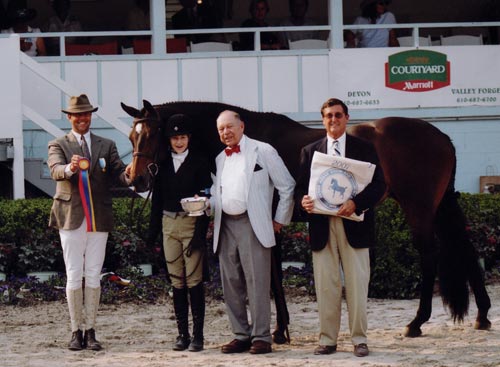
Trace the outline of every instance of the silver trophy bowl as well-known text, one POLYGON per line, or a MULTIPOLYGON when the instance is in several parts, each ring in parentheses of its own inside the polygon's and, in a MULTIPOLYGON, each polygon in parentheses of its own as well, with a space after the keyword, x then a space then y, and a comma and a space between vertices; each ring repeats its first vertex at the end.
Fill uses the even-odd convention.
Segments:
POLYGON ((180 202, 182 207, 184 211, 188 212, 189 217, 190 216, 200 216, 204 214, 204 211, 207 207, 207 198, 205 197, 189 197, 187 198, 183 198, 180 202))

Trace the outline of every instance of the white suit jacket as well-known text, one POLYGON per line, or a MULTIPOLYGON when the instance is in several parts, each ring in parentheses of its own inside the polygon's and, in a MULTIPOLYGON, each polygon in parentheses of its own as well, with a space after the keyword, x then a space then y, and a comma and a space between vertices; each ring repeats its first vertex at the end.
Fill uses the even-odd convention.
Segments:
MULTIPOLYGON (((247 195, 247 211, 253 230, 261 244, 268 248, 276 245, 273 227, 272 206, 274 188, 278 190, 279 200, 274 219, 277 222, 285 225, 289 224, 293 213, 294 200, 293 195, 295 182, 278 153, 271 145, 246 137, 246 141, 242 152, 245 156, 245 172, 248 190, 247 195)), ((213 248, 216 253, 218 245, 222 216, 221 185, 221 178, 226 156, 223 150, 216 158, 217 175, 213 179, 210 203, 211 210, 214 215, 214 237, 213 248)))

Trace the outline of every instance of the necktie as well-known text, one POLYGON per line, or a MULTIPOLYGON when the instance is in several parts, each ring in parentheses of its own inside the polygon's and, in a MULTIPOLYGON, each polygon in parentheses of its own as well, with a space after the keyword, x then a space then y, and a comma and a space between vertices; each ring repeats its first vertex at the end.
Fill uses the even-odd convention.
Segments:
POLYGON ((226 148, 225 151, 225 152, 227 156, 231 156, 234 153, 239 153, 240 151, 240 146, 238 145, 234 145, 236 146, 226 148))
POLYGON ((81 145, 84 157, 89 159, 89 161, 91 157, 88 145, 87 144, 85 137, 82 134, 81 139, 81 145))
POLYGON ((334 140, 333 145, 334 155, 339 156, 341 156, 341 154, 339 146, 339 142, 338 140, 334 140))

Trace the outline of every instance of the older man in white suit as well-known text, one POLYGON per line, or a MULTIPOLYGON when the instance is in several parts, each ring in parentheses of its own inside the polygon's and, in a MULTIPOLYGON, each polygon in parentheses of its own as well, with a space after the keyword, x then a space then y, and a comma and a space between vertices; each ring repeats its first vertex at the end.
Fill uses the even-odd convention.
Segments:
POLYGON ((274 233, 280 231, 282 226, 290 222, 293 210, 293 194, 295 182, 275 149, 270 145, 247 137, 244 133, 244 123, 237 112, 226 110, 221 113, 217 120, 217 127, 221 141, 228 147, 216 157, 217 172, 211 191, 210 207, 214 215, 214 252, 219 255, 222 284, 227 312, 234 336, 231 342, 222 346, 222 353, 240 353, 248 350, 253 354, 272 353, 270 328, 271 310, 270 302, 271 248, 276 245, 274 233), (272 217, 272 201, 275 187, 279 194, 279 200, 274 219, 272 217), (248 322, 246 305, 248 301, 252 324, 248 322))

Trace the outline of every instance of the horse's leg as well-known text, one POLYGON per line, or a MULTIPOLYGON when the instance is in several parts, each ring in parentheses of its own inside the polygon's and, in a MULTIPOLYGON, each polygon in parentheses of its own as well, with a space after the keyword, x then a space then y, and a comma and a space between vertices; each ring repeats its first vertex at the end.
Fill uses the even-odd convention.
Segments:
POLYGON ((413 243, 419 252, 421 260, 421 270, 422 276, 419 306, 415 317, 406 327, 404 333, 404 337, 417 337, 422 335, 421 325, 428 321, 431 315, 432 309, 432 300, 434 291, 434 287, 437 270, 437 253, 430 229, 426 231, 416 230, 412 231, 413 243))
POLYGON ((474 328, 480 330, 487 330, 491 329, 491 323, 488 318, 488 312, 491 306, 491 302, 485 287, 484 278, 479 266, 476 256, 469 257, 471 264, 471 269, 469 279, 470 285, 474 294, 478 311, 474 328))
POLYGON ((281 251, 281 243, 282 238, 280 234, 275 234, 276 242, 276 246, 272 247, 271 252, 272 259, 271 264, 271 290, 274 296, 276 309, 276 322, 275 329, 272 334, 272 336, 274 343, 279 344, 290 343, 290 337, 288 327, 290 319, 285 297, 282 281, 283 279, 281 251))

